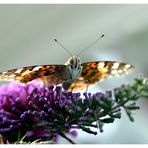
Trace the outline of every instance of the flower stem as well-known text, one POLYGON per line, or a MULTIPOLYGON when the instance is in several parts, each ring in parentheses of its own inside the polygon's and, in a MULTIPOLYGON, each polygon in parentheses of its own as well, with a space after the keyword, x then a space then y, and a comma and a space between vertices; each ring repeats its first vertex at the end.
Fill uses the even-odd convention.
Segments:
POLYGON ((113 106, 112 110, 116 110, 114 109, 121 107, 122 105, 123 107, 125 103, 126 104, 129 100, 127 99, 125 100, 114 107, 113 106))
POLYGON ((69 138, 63 133, 60 133, 60 135, 72 144, 77 144, 69 138))

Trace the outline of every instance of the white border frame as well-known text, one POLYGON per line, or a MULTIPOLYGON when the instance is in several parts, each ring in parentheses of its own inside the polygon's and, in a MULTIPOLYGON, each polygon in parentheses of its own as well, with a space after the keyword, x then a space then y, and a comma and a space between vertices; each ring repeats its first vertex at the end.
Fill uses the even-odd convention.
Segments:
POLYGON ((0 4, 148 4, 148 1, 146 0, 0 0, 0 4))

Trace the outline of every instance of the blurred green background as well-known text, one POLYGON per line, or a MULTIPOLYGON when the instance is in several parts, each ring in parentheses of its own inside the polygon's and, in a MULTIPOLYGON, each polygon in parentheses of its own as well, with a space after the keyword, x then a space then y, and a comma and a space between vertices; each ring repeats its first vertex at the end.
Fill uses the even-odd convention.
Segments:
MULTIPOLYGON (((90 43, 103 34, 107 35, 80 56, 82 62, 101 60, 115 60, 129 63, 135 66, 135 72, 126 76, 106 80, 90 88, 93 91, 101 90, 101 91, 119 86, 124 83, 130 83, 134 78, 140 74, 147 76, 148 72, 147 65, 148 67, 148 5, 105 5, 101 4, 93 5, 83 5, 85 4, 77 5, 55 5, 51 4, 45 5, 11 5, 0 5, 0 71, 2 71, 18 67, 42 64, 64 64, 69 57, 67 53, 52 40, 56 37, 72 54, 76 54, 90 43)), ((131 124, 124 112, 122 115, 122 119, 116 121, 112 124, 105 125, 103 134, 99 132, 97 136, 90 135, 80 131, 78 137, 74 140, 78 143, 129 143, 148 143, 148 100, 141 100, 137 103, 141 106, 141 109, 135 112, 135 122, 131 124)), ((66 143, 66 141, 61 138, 60 143, 66 143)))

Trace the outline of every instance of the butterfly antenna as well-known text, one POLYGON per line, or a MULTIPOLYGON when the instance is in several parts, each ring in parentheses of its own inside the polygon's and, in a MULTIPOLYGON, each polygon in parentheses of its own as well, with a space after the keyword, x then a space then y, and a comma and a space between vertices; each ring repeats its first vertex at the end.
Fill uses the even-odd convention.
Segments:
POLYGON ((53 40, 58 43, 63 49, 65 49, 66 52, 70 55, 71 55, 71 58, 73 56, 61 43, 56 39, 53 40))
POLYGON ((103 37, 106 36, 104 34, 102 35, 97 39, 86 47, 77 54, 78 57, 81 53, 82 55, 82 51, 83 52, 92 46, 103 37))

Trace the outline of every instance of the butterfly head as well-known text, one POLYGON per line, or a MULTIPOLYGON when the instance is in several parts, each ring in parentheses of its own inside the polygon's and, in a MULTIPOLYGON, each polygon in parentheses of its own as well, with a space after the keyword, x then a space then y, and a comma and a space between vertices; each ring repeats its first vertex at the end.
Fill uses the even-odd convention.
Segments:
POLYGON ((68 66, 69 70, 70 77, 71 81, 72 82, 79 78, 80 74, 81 76, 82 68, 80 58, 77 56, 73 56, 64 64, 68 66))
POLYGON ((81 62, 80 58, 76 56, 73 56, 70 58, 69 59, 65 64, 71 67, 71 69, 78 69, 80 67, 81 63, 81 62))

